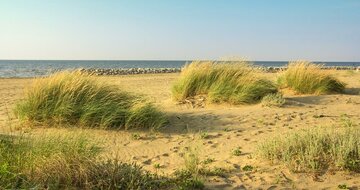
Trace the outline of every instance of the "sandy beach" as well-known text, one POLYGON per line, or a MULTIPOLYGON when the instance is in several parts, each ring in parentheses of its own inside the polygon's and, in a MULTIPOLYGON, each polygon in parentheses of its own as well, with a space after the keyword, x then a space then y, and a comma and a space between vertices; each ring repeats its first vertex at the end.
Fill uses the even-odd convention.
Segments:
MULTIPOLYGON (((104 156, 118 159, 125 162, 135 162, 147 170, 168 176, 176 170, 184 167, 183 153, 189 149, 196 150, 201 161, 210 159, 214 161, 205 165, 209 168, 219 167, 227 170, 224 176, 207 177, 205 183, 206 189, 281 189, 286 188, 295 189, 336 189, 341 183, 356 189, 360 187, 360 177, 359 173, 325 171, 321 174, 292 173, 285 166, 275 163, 271 163, 256 156, 256 148, 259 142, 279 134, 319 126, 341 125, 341 116, 345 114, 356 124, 360 124, 360 72, 336 71, 336 76, 347 84, 345 94, 323 95, 298 95, 287 91, 283 92, 287 102, 284 107, 276 108, 262 107, 261 104, 236 106, 230 105, 207 105, 196 107, 190 104, 179 104, 172 100, 170 88, 174 81, 180 76, 176 73, 167 74, 130 75, 124 76, 102 76, 97 79, 119 86, 123 90, 144 95, 153 102, 163 111, 167 114, 170 120, 166 127, 158 131, 152 132, 133 130, 111 130, 62 128, 29 128, 20 126, 12 113, 12 109, 16 101, 20 99, 24 88, 30 84, 32 79, 28 78, 0 79, 0 125, 2 133, 23 132, 41 137, 45 133, 85 133, 101 143, 104 150, 104 156), (244 171, 240 169, 247 165, 253 167, 253 171, 244 171), (241 148, 241 154, 236 156, 231 153, 237 148, 241 148)), ((274 81, 279 73, 267 73, 265 77, 274 81)))

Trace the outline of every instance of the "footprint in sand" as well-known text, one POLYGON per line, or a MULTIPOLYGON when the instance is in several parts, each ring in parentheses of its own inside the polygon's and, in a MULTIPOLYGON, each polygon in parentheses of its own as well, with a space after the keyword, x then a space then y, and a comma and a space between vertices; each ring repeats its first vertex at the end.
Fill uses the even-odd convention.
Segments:
POLYGON ((150 165, 152 161, 151 159, 148 159, 142 162, 142 163, 146 165, 150 165))
POLYGON ((169 154, 167 153, 165 153, 160 156, 169 157, 169 154))
POLYGON ((209 135, 210 138, 215 138, 223 136, 223 134, 219 133, 217 133, 213 135, 209 135))
POLYGON ((213 144, 214 143, 210 140, 211 141, 203 142, 203 145, 209 144, 213 144))
POLYGON ((261 130, 253 132, 252 131, 252 135, 258 135, 264 132, 261 130))
POLYGON ((204 142, 203 145, 210 145, 210 148, 216 148, 217 147, 219 143, 218 142, 214 142, 210 140, 211 141, 204 142))
POLYGON ((233 167, 236 169, 241 169, 241 166, 237 164, 233 164, 233 167))
POLYGON ((178 145, 180 145, 185 141, 182 140, 178 142, 178 145))
POLYGON ((179 147, 175 146, 175 147, 170 148, 170 152, 171 151, 175 153, 177 153, 179 151, 179 147))
POLYGON ((238 129, 240 130, 238 130, 234 133, 240 133, 244 131, 244 130, 238 129))

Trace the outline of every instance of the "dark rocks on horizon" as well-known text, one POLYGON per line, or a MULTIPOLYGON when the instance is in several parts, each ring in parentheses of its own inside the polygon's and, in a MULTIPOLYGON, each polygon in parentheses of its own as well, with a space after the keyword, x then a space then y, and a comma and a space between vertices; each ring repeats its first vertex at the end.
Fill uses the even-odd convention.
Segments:
MULTIPOLYGON (((151 74, 170 73, 179 73, 181 72, 181 68, 110 68, 106 69, 102 68, 88 68, 86 69, 84 68, 79 71, 84 72, 96 75, 124 75, 145 74, 151 74)), ((330 70, 354 70, 358 72, 360 71, 360 66, 324 66, 323 69, 330 70)), ((287 69, 287 67, 268 67, 258 66, 260 67, 256 67, 256 68, 265 72, 276 72, 283 71, 287 69)))
MULTIPOLYGON (((322 69, 327 70, 353 70, 359 72, 360 70, 360 66, 325 66, 321 67, 322 69)), ((286 66, 280 67, 260 67, 262 66, 258 67, 257 68, 265 72, 275 72, 284 71, 288 68, 286 66)))
POLYGON ((107 69, 99 69, 92 68, 88 69, 80 69, 81 72, 84 72, 97 75, 124 75, 143 74, 149 74, 168 73, 177 73, 181 72, 181 69, 179 68, 123 68, 113 69, 115 68, 107 69))

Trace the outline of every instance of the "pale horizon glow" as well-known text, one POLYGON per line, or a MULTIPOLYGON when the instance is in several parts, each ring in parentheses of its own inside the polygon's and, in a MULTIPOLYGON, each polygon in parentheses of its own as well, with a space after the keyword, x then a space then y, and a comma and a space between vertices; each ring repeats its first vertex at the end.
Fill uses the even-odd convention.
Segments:
POLYGON ((93 0, 2 0, 0 4, 0 60, 176 60, 215 59, 228 56, 234 56, 243 57, 250 60, 265 61, 309 60, 316 61, 360 61, 360 1, 354 0, 304 0, 300 1, 290 0, 229 0, 225 1, 205 0, 175 0, 171 1, 161 0, 105 0, 101 1, 93 0))

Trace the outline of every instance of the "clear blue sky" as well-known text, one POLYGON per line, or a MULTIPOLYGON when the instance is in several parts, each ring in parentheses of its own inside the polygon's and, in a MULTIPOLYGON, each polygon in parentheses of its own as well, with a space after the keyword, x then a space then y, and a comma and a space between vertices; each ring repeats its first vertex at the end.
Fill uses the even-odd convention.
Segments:
POLYGON ((150 59, 172 60, 197 59, 214 59, 226 56, 236 56, 243 57, 253 60, 287 60, 304 59, 318 61, 360 61, 360 0, 150 0, 19 0, 1 0, 0 5, 0 59, 150 59))

